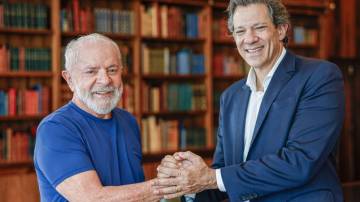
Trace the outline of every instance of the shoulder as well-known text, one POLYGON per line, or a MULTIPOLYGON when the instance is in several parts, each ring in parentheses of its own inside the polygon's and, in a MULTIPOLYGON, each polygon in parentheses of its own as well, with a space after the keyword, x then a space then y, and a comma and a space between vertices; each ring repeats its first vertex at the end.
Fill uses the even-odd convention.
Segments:
POLYGON ((117 118, 123 121, 127 122, 131 122, 131 123, 135 122, 136 124, 136 119, 132 114, 127 111, 120 108, 115 108, 113 111, 113 115, 117 118))
POLYGON ((295 58, 295 62, 298 72, 307 72, 311 74, 317 73, 318 74, 322 75, 331 74, 341 76, 341 72, 337 65, 331 62, 325 60, 305 57, 296 55, 295 58))
POLYGON ((37 129, 37 139, 41 139, 50 134, 51 134, 52 137, 58 136, 71 135, 77 134, 75 131, 79 130, 78 123, 79 123, 83 120, 80 114, 72 107, 70 103, 68 103, 50 114, 43 119, 40 123, 37 129))
POLYGON ((245 89, 246 87, 246 77, 242 79, 238 81, 237 81, 229 86, 229 87, 225 89, 221 96, 222 99, 230 99, 240 91, 245 89))
POLYGON ((70 103, 68 103, 45 117, 40 123, 39 126, 39 128, 47 124, 52 123, 59 123, 66 124, 69 119, 73 118, 74 113, 75 113, 73 109, 71 108, 70 103))

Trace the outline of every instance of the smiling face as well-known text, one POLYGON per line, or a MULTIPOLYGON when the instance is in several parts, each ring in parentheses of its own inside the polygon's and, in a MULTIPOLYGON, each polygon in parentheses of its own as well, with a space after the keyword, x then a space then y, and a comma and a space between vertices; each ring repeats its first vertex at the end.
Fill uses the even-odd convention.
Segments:
POLYGON ((282 24, 275 27, 269 15, 267 7, 263 4, 251 4, 247 6, 239 6, 237 7, 233 16, 234 30, 233 35, 239 52, 242 57, 248 64, 256 69, 265 69, 270 70, 278 57, 280 56, 283 45, 281 40, 285 38, 288 25, 282 24))
POLYGON ((78 47, 79 49, 77 57, 77 62, 73 65, 69 71, 64 71, 63 76, 67 81, 71 89, 74 93, 73 101, 81 108, 90 113, 98 117, 103 117, 103 115, 111 115, 111 111, 116 107, 120 99, 122 92, 122 81, 121 76, 122 68, 118 53, 115 47, 110 42, 104 41, 88 41, 90 42, 85 42, 78 47))

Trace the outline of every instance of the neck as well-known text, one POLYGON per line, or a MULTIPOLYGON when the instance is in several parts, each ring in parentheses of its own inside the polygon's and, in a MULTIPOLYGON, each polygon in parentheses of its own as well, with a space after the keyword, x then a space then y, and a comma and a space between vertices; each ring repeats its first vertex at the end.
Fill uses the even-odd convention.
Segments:
POLYGON ((268 74, 274 67, 274 65, 280 56, 282 52, 282 47, 279 47, 279 51, 277 51, 277 53, 274 58, 269 65, 262 67, 257 67, 254 68, 256 77, 256 83, 257 91, 264 91, 264 87, 263 85, 265 78, 268 74))
POLYGON ((112 113, 104 114, 99 114, 92 110, 88 107, 79 99, 74 95, 72 99, 73 103, 83 110, 96 117, 102 119, 110 119, 112 117, 111 114, 112 113))

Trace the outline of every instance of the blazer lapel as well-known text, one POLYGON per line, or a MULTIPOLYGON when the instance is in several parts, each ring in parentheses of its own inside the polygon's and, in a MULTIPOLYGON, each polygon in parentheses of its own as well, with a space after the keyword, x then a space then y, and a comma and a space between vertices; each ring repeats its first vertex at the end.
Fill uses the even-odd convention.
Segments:
POLYGON ((234 157, 233 161, 236 165, 243 162, 244 142, 245 122, 248 104, 249 99, 251 92, 249 87, 245 84, 241 88, 240 92, 235 95, 238 97, 234 98, 239 101, 233 103, 239 106, 239 108, 235 107, 234 109, 238 108, 236 115, 235 120, 238 120, 235 123, 237 127, 235 132, 233 152, 234 152, 233 159, 234 157))
MULTIPOLYGON (((280 63, 278 68, 274 74, 262 101, 257 119, 251 144, 252 146, 252 144, 257 136, 260 129, 272 104, 282 88, 283 88, 290 79, 292 77, 293 73, 295 70, 295 57, 291 52, 287 50, 287 52, 282 62, 280 63)), ((251 146, 250 148, 251 151, 251 146)))

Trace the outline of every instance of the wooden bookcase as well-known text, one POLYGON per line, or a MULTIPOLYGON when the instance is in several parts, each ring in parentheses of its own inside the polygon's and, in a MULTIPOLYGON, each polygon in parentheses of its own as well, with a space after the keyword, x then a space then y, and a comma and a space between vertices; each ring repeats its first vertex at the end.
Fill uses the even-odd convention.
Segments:
MULTIPOLYGON (((210 162, 216 142, 216 133, 219 105, 218 101, 221 91, 234 82, 244 77, 248 68, 237 53, 235 44, 231 36, 223 26, 226 21, 226 13, 227 1, 215 0, 134 0, 130 1, 100 0, 30 0, 14 0, 13 2, 30 2, 36 4, 40 3, 47 6, 48 22, 46 29, 0 27, 0 44, 7 43, 33 45, 50 48, 51 52, 51 64, 50 71, 44 72, 35 72, 21 71, 17 72, 5 71, 0 72, 0 90, 6 90, 13 81, 40 81, 49 85, 51 94, 49 104, 50 111, 57 109, 71 98, 71 93, 61 77, 63 66, 62 58, 64 46, 73 38, 99 30, 105 30, 104 34, 115 40, 126 54, 125 66, 126 70, 123 79, 127 86, 127 102, 123 103, 136 117, 142 130, 149 130, 144 140, 151 141, 154 137, 157 141, 150 143, 144 142, 144 165, 147 179, 155 176, 155 168, 161 158, 178 150, 190 149, 204 157, 210 162), (144 63, 148 60, 144 56, 144 48, 156 49, 159 54, 166 54, 170 58, 183 50, 190 50, 190 54, 202 56, 203 70, 194 74, 190 71, 180 73, 175 70, 165 70, 152 72, 144 69, 144 63), (144 126, 150 116, 152 123, 170 124, 165 127, 182 126, 189 133, 194 128, 199 129, 192 134, 200 134, 196 144, 186 142, 181 136, 181 131, 177 132, 176 145, 169 148, 166 135, 155 137, 153 131, 144 126), (163 8, 169 13, 195 14, 198 19, 197 34, 185 32, 179 35, 172 33, 178 24, 165 28, 163 8), (178 88, 184 88, 196 93, 189 98, 203 104, 184 108, 172 108, 168 106, 163 106, 164 100, 173 100, 172 96, 167 94, 171 86, 178 88), (105 16, 114 15, 123 10, 131 11, 132 21, 130 31, 120 31, 113 25, 116 20, 108 20, 97 21, 105 16), (144 25, 144 14, 147 10, 152 16, 152 29, 144 25), (144 96, 151 96, 155 95, 155 101, 144 100, 144 96), (229 66, 224 69, 223 64, 225 59, 229 66), (154 144, 154 149, 150 149, 149 144, 154 144), (154 105, 149 111, 149 103, 154 105), (155 144, 159 141, 163 142, 159 145, 155 144), (73 20, 77 16, 78 20, 73 20)), ((328 58, 331 39, 324 34, 327 30, 332 19, 329 19, 329 0, 285 0, 284 2, 289 9, 295 30, 290 33, 296 34, 296 42, 291 34, 289 48, 293 51, 315 57, 328 58)), ((47 114, 38 114, 29 116, 0 116, 0 128, 9 125, 36 124, 47 114)), ((6 172, 26 167, 26 174, 30 170, 32 163, 28 158, 24 163, 17 161, 4 163, 0 162, 0 170, 7 168, 6 172)), ((182 20, 182 24, 186 24, 186 20, 182 20)))

